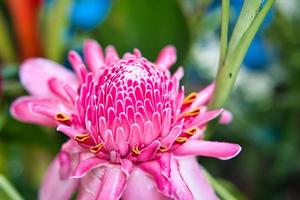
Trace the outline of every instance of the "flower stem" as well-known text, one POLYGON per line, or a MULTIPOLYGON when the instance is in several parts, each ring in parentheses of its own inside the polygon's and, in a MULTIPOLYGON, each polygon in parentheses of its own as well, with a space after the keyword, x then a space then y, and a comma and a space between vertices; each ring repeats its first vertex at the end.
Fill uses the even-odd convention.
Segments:
MULTIPOLYGON (((225 57, 224 61, 220 63, 216 79, 216 87, 213 96, 212 100, 208 106, 212 109, 219 108, 223 107, 227 100, 230 93, 235 82, 242 62, 251 43, 263 20, 275 1, 273 0, 267 0, 264 6, 261 9, 262 3, 260 0, 245 0, 245 2, 237 23, 235 27, 231 38, 229 44, 227 51, 225 49, 225 57)), ((228 35, 222 32, 228 31, 229 30, 222 25, 226 23, 222 21, 227 19, 222 17, 221 44, 221 51, 220 55, 224 55, 224 47, 222 47, 223 43, 222 39, 222 35, 228 35)), ((222 7, 227 5, 226 3, 222 3, 222 7)), ((223 11, 227 8, 222 8, 222 13, 223 11)))
POLYGON ((223 63, 225 58, 227 48, 228 38, 228 26, 229 20, 230 4, 229 0, 222 0, 222 6, 221 23, 221 43, 220 56, 219 65, 220 67, 223 63))

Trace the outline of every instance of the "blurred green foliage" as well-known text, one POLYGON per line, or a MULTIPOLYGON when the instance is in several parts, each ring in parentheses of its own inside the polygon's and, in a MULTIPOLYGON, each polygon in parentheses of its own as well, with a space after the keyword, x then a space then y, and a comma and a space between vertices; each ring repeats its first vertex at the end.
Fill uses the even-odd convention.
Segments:
POLYGON ((152 60, 156 58, 157 54, 161 48, 168 44, 172 44, 177 48, 178 54, 178 63, 182 64, 188 50, 190 39, 189 29, 188 29, 186 20, 177 1, 171 0, 155 0, 151 1, 143 0, 138 1, 134 0, 125 0, 121 1, 116 1, 108 18, 100 28, 94 31, 92 37, 97 38, 104 47, 112 43, 117 48, 120 53, 124 53, 132 50, 137 47, 140 49, 144 56, 152 60))

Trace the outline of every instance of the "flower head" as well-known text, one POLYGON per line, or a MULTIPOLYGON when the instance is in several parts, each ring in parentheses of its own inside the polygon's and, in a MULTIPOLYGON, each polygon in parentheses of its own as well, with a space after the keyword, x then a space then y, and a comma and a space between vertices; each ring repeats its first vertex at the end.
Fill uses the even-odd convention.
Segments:
POLYGON ((197 155, 228 159, 238 154, 241 146, 234 144, 208 141, 204 141, 202 136, 207 122, 221 115, 221 122, 227 123, 231 118, 230 113, 221 109, 207 111, 206 105, 210 99, 214 87, 214 83, 198 93, 194 93, 184 96, 184 88, 180 86, 179 82, 183 75, 183 71, 180 67, 172 76, 168 70, 176 61, 175 47, 167 46, 159 54, 157 60, 154 64, 142 56, 139 50, 135 49, 133 54, 127 53, 120 59, 114 48, 109 46, 104 54, 101 47, 94 41, 88 40, 84 46, 84 54, 88 69, 79 55, 72 50, 69 54, 69 59, 74 69, 75 74, 50 61, 43 59, 32 59, 25 62, 21 67, 20 76, 23 84, 32 96, 22 97, 15 101, 11 108, 12 115, 21 121, 56 126, 57 130, 67 135, 70 139, 62 148, 60 153, 49 168, 40 191, 40 199, 53 199, 54 193, 59 200, 69 198, 74 191, 79 188, 78 199, 130 199, 134 198, 165 199, 171 198, 180 199, 217 199, 216 195, 207 183, 195 159, 183 157, 197 155), (134 188, 141 188, 139 192, 134 188))

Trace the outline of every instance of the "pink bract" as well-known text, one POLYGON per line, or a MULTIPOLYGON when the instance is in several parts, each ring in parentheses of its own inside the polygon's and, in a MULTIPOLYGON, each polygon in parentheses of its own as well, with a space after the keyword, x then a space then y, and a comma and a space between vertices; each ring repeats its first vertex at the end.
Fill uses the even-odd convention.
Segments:
POLYGON ((63 133, 70 138, 63 146, 46 173, 39 194, 40 200, 61 199, 70 199, 74 192, 78 191, 77 199, 142 199, 219 199, 216 195, 204 176, 194 156, 205 156, 223 159, 228 159, 237 155, 241 149, 239 145, 221 142, 203 141, 203 135, 207 122, 221 115, 220 123, 229 123, 232 117, 230 113, 221 109, 213 110, 208 110, 206 106, 212 95, 214 83, 199 92, 184 96, 184 87, 180 87, 179 81, 183 76, 183 69, 179 68, 172 76, 168 70, 176 61, 176 51, 174 47, 168 46, 162 49, 156 61, 152 63, 142 56, 136 48, 133 53, 127 53, 120 59, 115 49, 111 46, 107 47, 104 54, 99 44, 91 39, 84 43, 84 54, 85 64, 79 55, 72 50, 69 54, 69 60, 73 67, 74 73, 51 61, 40 58, 29 59, 21 65, 20 80, 31 96, 21 97, 15 101, 11 107, 11 113, 16 119, 25 122, 57 127, 58 131, 63 133))

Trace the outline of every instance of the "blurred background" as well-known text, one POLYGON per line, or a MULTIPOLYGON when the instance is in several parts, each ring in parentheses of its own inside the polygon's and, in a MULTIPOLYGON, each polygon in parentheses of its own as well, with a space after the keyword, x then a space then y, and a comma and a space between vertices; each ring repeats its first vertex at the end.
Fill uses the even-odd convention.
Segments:
MULTIPOLYGON (((121 55, 127 51, 131 51, 136 47, 140 49, 145 57, 154 61, 159 50, 168 43, 177 47, 178 60, 173 70, 183 64, 185 71, 185 77, 182 83, 189 92, 198 90, 213 80, 217 69, 219 52, 220 10, 220 0, 76 0, 0 0, 0 142, 0 174, 4 175, 25 199, 36 199, 38 187, 44 172, 53 157, 66 138, 52 129, 21 123, 12 119, 9 113, 9 106, 16 97, 27 94, 18 81, 18 67, 26 58, 43 56, 69 67, 66 56, 69 49, 74 49, 81 53, 83 40, 87 38, 94 38, 104 47, 109 44, 114 45, 121 55)), ((300 36, 300 0, 277 0, 269 13, 251 45, 245 59, 233 92, 226 107, 234 113, 234 121, 228 126, 215 126, 211 131, 211 139, 239 143, 243 147, 243 151, 236 158, 226 161, 200 157, 199 162, 227 189, 238 199, 278 199, 295 200, 300 198, 300 36)), ((244 0, 231 0, 230 30, 232 30, 244 0)), ((0 189, 0 200, 8 199, 4 191, 0 189)))

